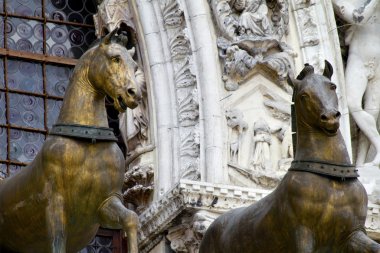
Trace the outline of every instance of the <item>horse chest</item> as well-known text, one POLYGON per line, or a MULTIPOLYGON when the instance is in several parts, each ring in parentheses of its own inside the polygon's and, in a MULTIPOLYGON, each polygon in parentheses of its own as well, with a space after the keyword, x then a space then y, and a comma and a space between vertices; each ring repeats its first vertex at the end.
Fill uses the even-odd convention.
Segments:
POLYGON ((305 172, 307 173, 295 173, 286 178, 281 191, 284 197, 285 202, 289 205, 289 210, 292 210, 292 215, 296 216, 308 222, 310 226, 325 224, 346 224, 350 223, 354 220, 365 216, 366 211, 364 210, 363 205, 366 201, 366 195, 364 189, 358 180, 350 180, 344 181, 331 179, 305 172), (310 217, 315 217, 315 219, 310 219, 310 217))
POLYGON ((51 143, 47 141, 43 151, 43 169, 49 177, 49 182, 64 186, 59 188, 62 195, 67 196, 69 200, 75 200, 79 198, 85 199, 84 196, 99 195, 108 194, 116 189, 120 188, 122 184, 124 160, 121 151, 115 143, 108 142, 104 142, 92 144, 87 142, 83 142, 65 138, 60 138, 60 140, 52 140, 51 143))

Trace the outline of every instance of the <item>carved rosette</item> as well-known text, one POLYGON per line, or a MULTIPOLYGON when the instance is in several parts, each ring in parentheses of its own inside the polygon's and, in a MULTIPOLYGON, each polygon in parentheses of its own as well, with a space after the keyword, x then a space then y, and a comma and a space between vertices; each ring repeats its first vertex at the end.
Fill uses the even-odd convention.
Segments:
POLYGON ((199 95, 196 85, 196 78, 192 66, 192 62, 193 58, 190 41, 188 37, 184 14, 177 0, 165 0, 160 2, 165 27, 167 31, 169 46, 174 72, 174 81, 176 86, 177 104, 177 109, 179 125, 179 130, 181 142, 180 147, 180 166, 179 177, 189 179, 196 180, 200 180, 199 163, 200 150, 199 133, 199 103, 198 99, 199 95))
POLYGON ((245 81, 256 66, 265 66, 274 71, 278 76, 283 85, 288 74, 293 75, 292 70, 292 57, 296 56, 291 47, 282 41, 283 36, 287 33, 289 20, 288 1, 278 0, 272 0, 268 1, 258 0, 254 1, 242 0, 229 1, 225 0, 211 0, 210 4, 214 14, 214 18, 219 29, 220 36, 217 42, 219 50, 219 55, 223 62, 225 88, 230 91, 235 90, 239 87, 239 83, 245 81))

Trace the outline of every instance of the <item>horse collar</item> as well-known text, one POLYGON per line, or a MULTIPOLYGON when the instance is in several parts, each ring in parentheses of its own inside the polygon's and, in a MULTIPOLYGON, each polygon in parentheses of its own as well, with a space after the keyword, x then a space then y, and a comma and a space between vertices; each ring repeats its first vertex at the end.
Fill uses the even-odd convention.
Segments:
POLYGON ((304 171, 313 173, 317 174, 330 176, 343 179, 348 178, 355 178, 359 177, 358 172, 354 165, 350 164, 337 164, 326 162, 320 161, 316 161, 294 160, 291 164, 289 171, 304 171))
POLYGON ((112 128, 100 127, 91 126, 75 124, 57 124, 52 127, 49 133, 51 135, 63 136, 81 139, 90 140, 94 143, 97 141, 116 141, 118 140, 115 136, 112 128))

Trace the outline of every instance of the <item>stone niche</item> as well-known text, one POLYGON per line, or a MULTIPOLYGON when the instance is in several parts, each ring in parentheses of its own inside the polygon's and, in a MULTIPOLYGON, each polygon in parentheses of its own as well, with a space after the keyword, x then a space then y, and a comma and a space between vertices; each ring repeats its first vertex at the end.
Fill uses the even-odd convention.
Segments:
POLYGON ((228 172, 228 178, 233 185, 269 188, 274 188, 285 173, 293 155, 292 148, 290 119, 291 103, 291 94, 278 84, 278 77, 268 69, 264 67, 258 67, 252 72, 250 77, 245 82, 241 84, 239 89, 228 95, 224 105, 227 129, 226 133, 226 153, 228 172))

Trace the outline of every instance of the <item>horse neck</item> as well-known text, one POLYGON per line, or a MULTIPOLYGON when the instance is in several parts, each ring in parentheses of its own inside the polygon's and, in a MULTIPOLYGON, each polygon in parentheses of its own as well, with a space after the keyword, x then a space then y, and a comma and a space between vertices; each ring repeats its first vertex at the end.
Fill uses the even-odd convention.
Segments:
POLYGON ((334 163, 351 164, 350 160, 345 143, 340 131, 335 135, 333 136, 328 136, 321 131, 310 128, 312 127, 299 126, 297 121, 297 139, 295 160, 314 160, 334 163))
POLYGON ((75 69, 69 85, 67 89, 60 114, 58 118, 57 123, 75 124, 88 125, 102 127, 108 127, 107 113, 105 107, 105 95, 97 91, 90 82, 87 77, 89 63, 90 59, 87 60, 83 59, 75 69))

